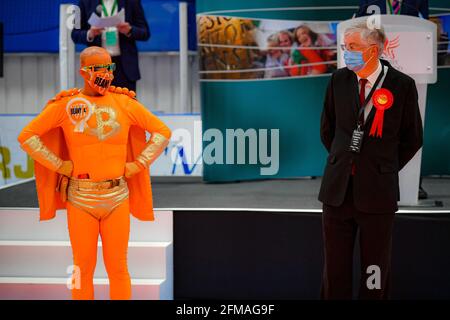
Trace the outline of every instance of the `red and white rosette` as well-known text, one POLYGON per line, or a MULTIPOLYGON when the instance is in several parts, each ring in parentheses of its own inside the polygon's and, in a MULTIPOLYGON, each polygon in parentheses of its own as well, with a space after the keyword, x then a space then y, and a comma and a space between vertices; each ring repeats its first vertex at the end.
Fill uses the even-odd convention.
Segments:
POLYGON ((377 110, 375 116, 369 135, 371 136, 382 137, 383 126, 384 118, 384 111, 390 108, 393 104, 394 99, 392 94, 389 90, 384 88, 380 88, 375 91, 372 97, 372 101, 374 106, 377 110))

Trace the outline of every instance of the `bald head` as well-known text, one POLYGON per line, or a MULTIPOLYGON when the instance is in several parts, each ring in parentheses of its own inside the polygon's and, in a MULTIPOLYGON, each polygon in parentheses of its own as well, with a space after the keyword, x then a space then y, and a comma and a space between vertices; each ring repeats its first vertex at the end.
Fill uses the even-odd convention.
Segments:
POLYGON ((81 52, 80 57, 80 63, 81 67, 98 64, 109 64, 112 62, 111 57, 107 50, 101 47, 93 46, 89 47, 88 47, 81 52))

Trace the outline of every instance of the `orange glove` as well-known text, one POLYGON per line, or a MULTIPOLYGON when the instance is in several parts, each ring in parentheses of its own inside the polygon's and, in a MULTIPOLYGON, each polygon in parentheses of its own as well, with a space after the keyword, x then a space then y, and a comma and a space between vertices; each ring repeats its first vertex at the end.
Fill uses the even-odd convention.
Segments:
POLYGON ((61 166, 58 168, 57 172, 65 176, 70 177, 73 170, 73 165, 72 161, 68 160, 70 161, 63 161, 61 166))
POLYGON ((127 162, 125 165, 125 176, 126 178, 130 178, 144 169, 142 165, 141 165, 135 161, 133 162, 127 162))
POLYGON ((60 174, 58 178, 57 190, 60 194, 60 198, 63 203, 66 202, 67 198, 67 191, 69 182, 69 178, 67 176, 60 174))

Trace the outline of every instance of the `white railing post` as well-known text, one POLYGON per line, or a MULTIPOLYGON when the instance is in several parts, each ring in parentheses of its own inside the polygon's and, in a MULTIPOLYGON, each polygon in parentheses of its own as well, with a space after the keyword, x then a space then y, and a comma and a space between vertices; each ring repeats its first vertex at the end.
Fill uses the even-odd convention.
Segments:
POLYGON ((72 23, 67 19, 79 19, 78 13, 79 13, 76 6, 68 4, 62 4, 60 7, 60 19, 59 42, 59 55, 60 77, 60 89, 62 90, 74 87, 75 85, 75 46, 71 38, 71 30, 70 26, 72 23))
POLYGON ((188 13, 187 8, 188 4, 185 2, 179 2, 179 37, 180 45, 179 43, 180 69, 180 112, 190 112, 190 102, 188 90, 189 76, 188 65, 189 67, 188 56, 188 13))

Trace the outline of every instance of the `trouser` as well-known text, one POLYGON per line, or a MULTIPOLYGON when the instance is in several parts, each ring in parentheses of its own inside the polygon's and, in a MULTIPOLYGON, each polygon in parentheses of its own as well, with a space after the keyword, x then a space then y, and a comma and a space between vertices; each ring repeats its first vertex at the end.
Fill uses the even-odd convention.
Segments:
POLYGON ((340 207, 333 207, 323 204, 323 218, 324 262, 323 279, 321 293, 322 299, 352 299, 352 283, 353 251, 358 228, 359 234, 361 265, 361 279, 359 289, 359 299, 388 299, 390 288, 391 243, 394 218, 394 213, 378 214, 370 214, 362 212, 356 209, 353 202, 353 187, 351 177, 344 202, 340 207))
POLYGON ((72 295, 73 299, 94 299, 94 294, 93 279, 97 257, 97 246, 99 233, 101 237, 104 261, 109 280, 111 299, 131 299, 131 282, 127 266, 127 253, 130 227, 129 200, 127 199, 117 207, 104 219, 97 219, 92 215, 74 206, 69 201, 67 204, 68 226, 73 255, 73 260, 75 268, 74 277, 81 277, 72 281, 75 286, 72 290, 72 295))
POLYGON ((134 91, 136 92, 136 81, 129 80, 124 71, 124 65, 122 64, 120 56, 115 56, 117 57, 112 57, 112 61, 116 64, 116 69, 114 72, 114 78, 112 82, 112 85, 120 87, 124 87, 134 91))

